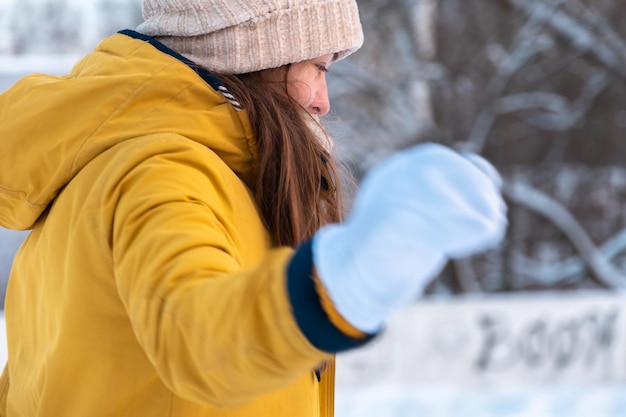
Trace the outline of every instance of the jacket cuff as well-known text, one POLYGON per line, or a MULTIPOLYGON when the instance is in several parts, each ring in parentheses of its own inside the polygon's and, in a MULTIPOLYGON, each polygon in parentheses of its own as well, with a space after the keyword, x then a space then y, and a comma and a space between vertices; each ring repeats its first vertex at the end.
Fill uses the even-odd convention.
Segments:
POLYGON ((332 323, 337 328, 344 334, 354 339, 362 339, 368 336, 368 334, 355 327, 351 324, 337 311, 336 307, 323 284, 318 274, 314 272, 314 281, 316 290, 321 302, 322 307, 332 323))
POLYGON ((334 353, 360 347, 374 338, 374 334, 364 334, 363 337, 354 338, 343 332, 331 321, 331 314, 327 313, 322 304, 322 296, 317 292, 314 276, 312 245, 310 240, 299 247, 291 260, 287 272, 287 288, 293 313, 297 323, 302 332, 313 346, 323 351, 334 353))

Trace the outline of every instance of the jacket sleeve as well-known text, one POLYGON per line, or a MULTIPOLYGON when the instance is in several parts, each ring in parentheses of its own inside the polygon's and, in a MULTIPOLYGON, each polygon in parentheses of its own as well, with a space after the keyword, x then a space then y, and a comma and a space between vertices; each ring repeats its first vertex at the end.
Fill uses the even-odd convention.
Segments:
POLYGON ((233 173, 224 171, 223 161, 207 149, 185 141, 158 154, 145 156, 118 183, 115 193, 116 205, 112 230, 112 251, 116 284, 140 344, 155 367, 162 381, 177 395, 192 401, 219 406, 233 406, 247 402, 262 394, 286 385, 328 358, 333 349, 360 344, 339 332, 325 316, 319 314, 316 319, 335 333, 322 335, 308 315, 310 311, 323 312, 312 279, 312 268, 305 248, 295 260, 292 248, 272 249, 252 267, 243 267, 238 247, 237 228, 245 225, 233 224, 232 213, 243 194, 232 191, 239 186, 233 173), (197 153, 203 155, 200 163, 197 153))

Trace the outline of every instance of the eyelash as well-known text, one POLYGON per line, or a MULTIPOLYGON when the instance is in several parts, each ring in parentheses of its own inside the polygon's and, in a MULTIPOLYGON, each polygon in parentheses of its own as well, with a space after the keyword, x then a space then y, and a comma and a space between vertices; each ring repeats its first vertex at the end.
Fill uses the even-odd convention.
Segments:
POLYGON ((329 72, 328 68, 322 65, 318 64, 316 66, 318 70, 324 73, 328 73, 329 72))

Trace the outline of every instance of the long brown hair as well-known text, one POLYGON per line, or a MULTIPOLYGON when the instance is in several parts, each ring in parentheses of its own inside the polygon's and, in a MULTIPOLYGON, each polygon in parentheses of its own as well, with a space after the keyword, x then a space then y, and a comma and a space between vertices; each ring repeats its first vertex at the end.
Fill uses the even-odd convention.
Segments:
POLYGON ((266 82, 261 72, 239 75, 217 75, 246 111, 256 137, 258 152, 258 172, 254 191, 259 209, 276 245, 295 246, 311 237, 323 225, 343 219, 342 182, 337 177, 339 164, 325 148, 319 136, 310 126, 311 121, 317 123, 307 111, 288 95, 286 81, 287 66, 284 83, 266 82))

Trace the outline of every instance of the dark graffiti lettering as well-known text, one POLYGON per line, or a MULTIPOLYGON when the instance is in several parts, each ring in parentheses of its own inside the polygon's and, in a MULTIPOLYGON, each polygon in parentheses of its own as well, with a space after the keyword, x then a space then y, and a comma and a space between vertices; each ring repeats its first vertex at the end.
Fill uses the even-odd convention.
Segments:
POLYGON ((493 314, 484 314, 478 320, 481 336, 481 346, 474 366, 480 371, 505 371, 517 366, 522 366, 528 369, 550 369, 557 372, 565 370, 576 364, 589 368, 607 364, 615 339, 616 323, 618 315, 617 308, 603 313, 594 311, 575 317, 553 319, 549 318, 538 318, 530 321, 520 329, 514 331, 506 320, 493 314))

